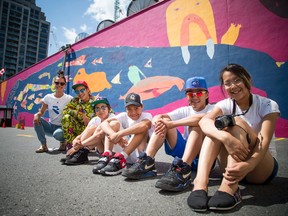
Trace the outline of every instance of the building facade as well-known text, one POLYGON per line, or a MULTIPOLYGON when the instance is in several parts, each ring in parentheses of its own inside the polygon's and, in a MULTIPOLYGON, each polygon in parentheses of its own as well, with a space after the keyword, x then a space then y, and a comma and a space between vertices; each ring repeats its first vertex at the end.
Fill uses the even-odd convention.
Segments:
POLYGON ((1 25, 0 34, 0 69, 5 68, 5 73, 0 78, 0 80, 5 80, 9 77, 46 58, 48 54, 50 23, 46 21, 45 13, 41 12, 41 8, 36 6, 35 0, 0 0, 0 21, 1 25))

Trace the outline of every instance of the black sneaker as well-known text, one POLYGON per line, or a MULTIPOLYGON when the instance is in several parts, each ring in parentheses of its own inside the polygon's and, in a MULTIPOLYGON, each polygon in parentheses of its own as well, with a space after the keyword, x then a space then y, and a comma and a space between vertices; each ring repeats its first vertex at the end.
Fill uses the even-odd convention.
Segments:
POLYGON ((74 156, 72 155, 66 155, 66 157, 65 158, 61 158, 60 161, 63 165, 66 161, 67 160, 72 158, 74 156))
POLYGON ((196 191, 192 191, 187 199, 187 202, 191 209, 196 212, 203 212, 207 211, 208 207, 208 196, 206 191, 204 190, 194 190, 196 191))
POLYGON ((131 166, 131 167, 124 170, 123 169, 122 176, 129 178, 127 179, 133 179, 137 180, 145 178, 152 177, 156 176, 157 174, 155 167, 155 160, 153 159, 149 156, 147 156, 145 152, 140 152, 140 154, 136 163, 131 166))
POLYGON ((111 160, 112 156, 109 152, 104 152, 101 156, 99 160, 97 162, 95 166, 92 171, 95 174, 100 174, 100 170, 106 166, 109 162, 111 160))
POLYGON ((220 191, 216 191, 213 197, 209 200, 208 205, 209 209, 214 210, 230 210, 232 209, 240 203, 241 203, 242 200, 240 192, 240 191, 239 187, 233 196, 225 192, 220 191))
POLYGON ((155 187, 163 190, 172 191, 182 191, 189 187, 191 184, 191 166, 184 162, 179 158, 175 157, 169 170, 165 174, 162 178, 157 181, 155 187))
POLYGON ((108 176, 112 176, 116 175, 121 174, 122 170, 126 167, 126 160, 124 156, 120 153, 117 152, 112 158, 108 164, 103 168, 100 171, 101 174, 104 175, 108 176))
POLYGON ((79 165, 85 163, 86 163, 90 160, 88 160, 88 156, 89 150, 86 148, 81 148, 79 151, 74 154, 73 154, 71 158, 66 160, 64 164, 67 165, 79 165))

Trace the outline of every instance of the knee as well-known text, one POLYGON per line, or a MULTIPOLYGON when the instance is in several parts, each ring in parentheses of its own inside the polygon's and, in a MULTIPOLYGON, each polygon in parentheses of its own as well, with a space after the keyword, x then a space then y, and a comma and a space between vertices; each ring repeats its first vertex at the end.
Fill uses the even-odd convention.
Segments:
POLYGON ((64 137, 64 135, 62 129, 58 128, 60 129, 55 130, 53 134, 53 136, 56 140, 61 141, 63 141, 64 137))

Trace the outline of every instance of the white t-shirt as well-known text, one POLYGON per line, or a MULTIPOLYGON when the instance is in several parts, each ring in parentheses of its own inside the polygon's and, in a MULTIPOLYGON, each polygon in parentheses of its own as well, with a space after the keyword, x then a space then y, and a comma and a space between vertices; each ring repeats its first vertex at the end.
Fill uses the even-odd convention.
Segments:
MULTIPOLYGON (((241 118, 245 120, 248 124, 257 134, 260 132, 261 128, 261 124, 263 119, 265 115, 272 113, 280 113, 279 107, 277 103, 271 99, 254 94, 252 94, 252 104, 248 112, 244 115, 240 115, 241 118)), ((217 102, 215 106, 219 107, 222 111, 224 116, 225 115, 229 115, 233 114, 233 100, 230 98, 217 102)), ((243 111, 239 108, 237 104, 236 105, 236 110, 235 115, 243 113, 243 111)))
MULTIPOLYGON (((92 118, 89 122, 87 126, 87 127, 92 126, 97 126, 101 123, 101 119, 97 116, 96 116, 92 118)), ((109 114, 108 118, 115 117, 115 114, 113 113, 109 113, 109 114)))
MULTIPOLYGON (((152 121, 152 116, 151 114, 146 112, 142 112, 141 116, 136 120, 131 119, 127 114, 126 112, 121 112, 123 113, 119 113, 116 117, 117 120, 119 121, 122 128, 123 129, 129 128, 130 127, 140 122, 145 119, 152 121)), ((153 131, 152 126, 149 130, 149 135, 151 136, 153 131)))
MULTIPOLYGON (((151 114, 146 112, 142 112, 142 113, 138 120, 134 120, 129 117, 126 112, 122 112, 117 115, 116 118, 119 122, 122 130, 130 127, 140 122, 145 119, 152 120, 152 116, 151 114)), ((137 161, 139 154, 138 150, 137 149, 133 151, 127 159, 127 163, 134 163, 137 161)), ((118 145, 114 145, 113 151, 116 152, 121 152, 123 149, 120 145, 116 144, 118 145)), ((151 136, 153 131, 152 126, 149 130, 149 136, 151 136)), ((128 137, 127 139, 129 139, 128 137)))
POLYGON ((55 125, 61 126, 61 123, 63 115, 62 111, 71 100, 73 97, 70 95, 65 94, 60 98, 55 97, 54 94, 55 93, 51 93, 44 96, 45 97, 41 101, 47 105, 48 105, 49 121, 50 122, 55 125))
MULTIPOLYGON (((205 113, 210 112, 213 108, 214 106, 210 104, 207 104, 205 108, 202 110, 198 112, 196 111, 190 106, 181 107, 172 111, 166 114, 171 118, 172 122, 173 121, 185 118, 192 115, 197 114, 205 113)), ((189 126, 184 126, 184 132, 183 137, 186 141, 187 140, 189 133, 189 126)))

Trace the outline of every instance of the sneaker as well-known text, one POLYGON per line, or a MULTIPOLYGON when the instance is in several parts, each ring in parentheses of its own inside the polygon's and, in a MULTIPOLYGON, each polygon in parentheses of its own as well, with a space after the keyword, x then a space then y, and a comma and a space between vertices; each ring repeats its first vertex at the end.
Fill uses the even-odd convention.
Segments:
POLYGON ((67 160, 71 159, 73 156, 74 155, 66 155, 66 157, 65 158, 61 158, 60 161, 60 162, 64 164, 66 161, 67 160))
POLYGON ((126 166, 126 160, 124 156, 121 153, 117 152, 112 158, 108 164, 103 168, 100 171, 101 174, 104 175, 112 176, 120 174, 122 171, 126 166))
POLYGON ((137 162, 131 166, 131 167, 124 170, 123 169, 122 176, 129 178, 127 179, 133 179, 137 180, 145 178, 157 176, 157 172, 155 168, 155 160, 153 159, 149 156, 147 156, 145 152, 140 152, 137 162))
POLYGON ((79 165, 85 163, 86 163, 90 160, 88 160, 88 156, 89 150, 86 148, 81 148, 79 151, 74 154, 73 154, 71 158, 66 160, 65 163, 65 165, 79 165))
POLYGON ((212 198, 210 199, 208 203, 209 209, 214 210, 230 210, 232 209, 240 203, 241 203, 242 200, 240 192, 240 191, 239 187, 233 196, 225 192, 220 191, 216 191, 216 192, 212 198))
POLYGON ((112 156, 109 152, 104 152, 101 156, 99 160, 97 162, 95 166, 92 171, 95 174, 100 174, 100 170, 104 168, 109 162, 111 160, 112 156))
POLYGON ((60 144, 58 150, 59 151, 66 151, 66 142, 64 141, 65 142, 60 142, 60 144))
POLYGON ((41 153, 48 152, 48 148, 46 144, 45 145, 41 145, 35 152, 37 153, 41 153))
POLYGON ((187 202, 191 209, 196 212, 203 212, 207 211, 208 207, 208 196, 206 191, 204 190, 194 190, 196 191, 192 191, 187 199, 187 202))
POLYGON ((177 191, 177 192, 185 190, 187 188, 191 185, 191 166, 184 162, 180 158, 176 157, 175 157, 169 170, 165 174, 162 178, 157 181, 155 187, 163 190, 172 191, 177 191))

